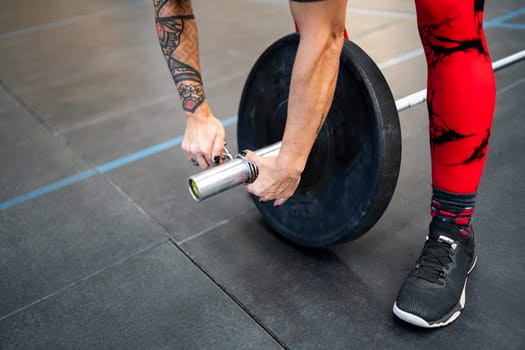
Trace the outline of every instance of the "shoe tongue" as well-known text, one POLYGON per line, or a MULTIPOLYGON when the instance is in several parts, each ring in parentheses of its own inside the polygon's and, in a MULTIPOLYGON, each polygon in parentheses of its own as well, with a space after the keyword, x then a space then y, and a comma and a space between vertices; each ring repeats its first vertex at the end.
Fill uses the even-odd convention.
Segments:
POLYGON ((427 239, 434 241, 436 241, 442 243, 446 243, 450 245, 454 243, 455 242, 454 235, 448 232, 434 230, 429 233, 427 239))
POLYGON ((459 228, 452 224, 447 223, 443 223, 439 221, 435 221, 433 220, 430 225, 429 236, 430 237, 436 240, 439 240, 443 242, 451 244, 455 241, 461 241, 463 237, 460 232, 459 228), (440 240, 441 237, 445 237, 444 238, 440 240))

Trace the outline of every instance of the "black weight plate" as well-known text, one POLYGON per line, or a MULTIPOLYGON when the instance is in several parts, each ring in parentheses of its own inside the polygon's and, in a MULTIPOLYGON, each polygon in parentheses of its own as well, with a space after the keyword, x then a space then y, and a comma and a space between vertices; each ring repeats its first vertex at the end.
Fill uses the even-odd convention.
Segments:
MULTIPOLYGON (((401 139, 398 115, 390 89, 379 69, 365 52, 352 42, 346 41, 342 51, 339 74, 334 98, 330 111, 311 152, 299 186, 295 194, 281 207, 275 208, 272 203, 261 203, 253 196, 254 202, 265 219, 279 234, 297 244, 312 247, 325 247, 357 238, 369 230, 381 216, 389 203, 395 188, 399 171, 401 154, 401 139)), ((292 68, 299 41, 299 34, 290 34, 273 43, 259 58, 253 67, 245 84, 240 103, 237 132, 239 149, 256 150, 282 139, 287 113, 287 104, 292 68)))

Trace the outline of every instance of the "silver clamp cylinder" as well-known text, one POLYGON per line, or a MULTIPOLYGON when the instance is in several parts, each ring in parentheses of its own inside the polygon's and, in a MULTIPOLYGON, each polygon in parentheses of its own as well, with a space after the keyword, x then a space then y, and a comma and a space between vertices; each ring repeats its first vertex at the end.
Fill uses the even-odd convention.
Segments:
MULTIPOLYGON (((197 201, 201 201, 241 184, 251 183, 258 177, 258 170, 256 165, 247 161, 238 154, 232 160, 226 161, 222 164, 206 170, 192 176, 187 179, 187 183, 191 196, 197 201)), ((255 151, 258 156, 277 156, 281 146, 281 142, 279 142, 255 151)))

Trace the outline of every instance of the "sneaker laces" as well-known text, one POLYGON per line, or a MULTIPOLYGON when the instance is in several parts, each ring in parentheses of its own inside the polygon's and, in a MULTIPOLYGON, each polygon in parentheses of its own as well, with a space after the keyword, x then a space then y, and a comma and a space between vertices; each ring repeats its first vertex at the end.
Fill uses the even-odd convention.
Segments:
POLYGON ((413 274, 414 276, 425 280, 432 283, 439 283, 446 275, 446 271, 448 268, 448 264, 452 263, 452 257, 453 251, 457 245, 453 240, 445 236, 439 236, 437 239, 433 238, 429 239, 428 237, 420 257, 414 269, 413 274))

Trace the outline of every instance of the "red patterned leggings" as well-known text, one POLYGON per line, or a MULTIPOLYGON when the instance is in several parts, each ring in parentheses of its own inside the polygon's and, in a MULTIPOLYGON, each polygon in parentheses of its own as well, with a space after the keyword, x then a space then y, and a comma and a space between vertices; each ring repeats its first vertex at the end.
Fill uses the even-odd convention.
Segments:
POLYGON ((435 187, 450 192, 463 194, 476 192, 481 176, 487 152, 495 103, 495 84, 494 75, 482 25, 484 0, 415 0, 419 32, 426 56, 428 72, 428 101, 430 144, 432 164, 432 182, 435 187))

